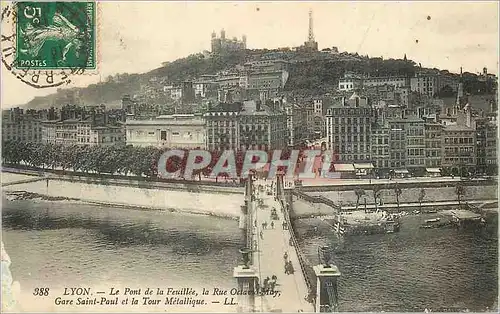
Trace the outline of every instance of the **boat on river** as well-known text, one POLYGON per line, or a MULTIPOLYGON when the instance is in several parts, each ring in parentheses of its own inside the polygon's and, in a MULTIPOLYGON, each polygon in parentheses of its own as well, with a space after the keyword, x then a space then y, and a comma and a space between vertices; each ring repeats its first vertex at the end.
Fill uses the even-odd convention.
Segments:
POLYGON ((429 223, 438 222, 442 219, 438 218, 434 218, 432 219, 428 219, 424 221, 427 223, 429 223))

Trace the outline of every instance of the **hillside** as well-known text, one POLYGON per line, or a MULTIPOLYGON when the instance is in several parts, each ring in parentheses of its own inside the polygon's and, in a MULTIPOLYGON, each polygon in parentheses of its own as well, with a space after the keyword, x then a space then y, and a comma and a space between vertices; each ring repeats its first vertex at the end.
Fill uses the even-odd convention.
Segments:
POLYGON ((333 86, 337 86, 339 78, 343 77, 345 72, 365 73, 371 76, 394 76, 398 75, 405 76, 412 76, 415 72, 415 63, 411 61, 395 60, 394 59, 384 60, 380 58, 359 58, 355 60, 329 59, 317 60, 309 60, 301 62, 292 63, 290 67, 290 77, 285 87, 286 91, 299 90, 314 90, 325 91, 332 88, 333 86))
MULTIPOLYGON (((165 103, 164 99, 142 90, 152 79, 157 78, 157 87, 166 82, 173 82, 192 79, 204 74, 215 74, 220 71, 233 68, 248 61, 259 60, 273 52, 266 50, 248 50, 235 53, 211 57, 207 57, 202 54, 196 54, 170 62, 166 62, 160 67, 149 72, 141 74, 119 74, 109 77, 103 82, 83 88, 58 89, 56 93, 43 97, 36 97, 22 107, 41 109, 45 108, 62 106, 69 103, 91 105, 105 103, 109 108, 119 106, 123 94, 147 94, 150 102, 165 103)), ((284 91, 292 91, 308 95, 318 95, 332 90, 346 71, 362 73, 372 76, 414 75, 417 68, 415 62, 401 60, 363 57, 353 54, 343 53, 340 57, 322 53, 308 54, 287 52, 285 57, 290 63, 290 76, 284 91)), ((464 85, 465 91, 474 94, 492 94, 497 87, 478 79, 477 75, 469 73, 464 73, 464 85)), ((427 71, 439 72, 439 69, 419 69, 427 71)))

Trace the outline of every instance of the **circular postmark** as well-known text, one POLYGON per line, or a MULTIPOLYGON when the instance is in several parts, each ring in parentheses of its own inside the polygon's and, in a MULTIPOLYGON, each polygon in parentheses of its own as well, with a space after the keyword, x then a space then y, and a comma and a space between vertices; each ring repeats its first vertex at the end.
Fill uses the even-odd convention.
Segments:
POLYGON ((96 68, 95 42, 96 2, 36 2, 13 2, 2 5, 1 21, 2 63, 17 79, 34 88, 45 88, 56 87, 69 84, 73 76, 84 74, 87 70, 96 68))

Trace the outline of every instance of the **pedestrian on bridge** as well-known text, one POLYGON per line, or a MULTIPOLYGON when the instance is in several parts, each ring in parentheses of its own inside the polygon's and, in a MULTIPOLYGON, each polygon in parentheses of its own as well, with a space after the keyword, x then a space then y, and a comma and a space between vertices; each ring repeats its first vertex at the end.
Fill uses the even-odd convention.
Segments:
POLYGON ((288 230, 288 227, 286 221, 283 221, 282 226, 283 230, 288 230))
POLYGON ((288 261, 286 264, 286 274, 294 274, 294 268, 291 261, 288 261))
POLYGON ((270 278, 268 277, 266 277, 263 282, 262 293, 266 293, 269 289, 269 284, 270 278))
POLYGON ((269 285, 270 285, 269 289, 271 292, 275 292, 274 291, 276 284, 276 280, 274 279, 270 281, 269 285))

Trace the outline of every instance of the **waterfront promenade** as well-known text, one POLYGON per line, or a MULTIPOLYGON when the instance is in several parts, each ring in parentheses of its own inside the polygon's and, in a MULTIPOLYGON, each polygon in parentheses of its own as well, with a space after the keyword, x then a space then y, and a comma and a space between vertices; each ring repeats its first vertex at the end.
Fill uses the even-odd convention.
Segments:
MULTIPOLYGON (((282 212, 280 203, 274 200, 274 195, 267 195, 266 190, 262 192, 255 192, 257 199, 263 199, 263 206, 258 206, 258 202, 252 202, 254 207, 252 210, 255 214, 255 220, 252 226, 254 233, 254 238, 257 242, 257 252, 253 255, 254 259, 253 264, 259 275, 259 281, 261 285, 266 277, 277 276, 277 284, 275 290, 280 291, 281 295, 274 297, 270 295, 259 296, 255 298, 255 311, 260 312, 314 312, 314 306, 305 300, 308 293, 307 285, 299 263, 298 255, 294 246, 290 246, 290 235, 291 229, 283 229, 284 214, 282 212), (294 273, 289 275, 285 274, 285 263, 284 257, 285 251, 294 268, 294 273), (275 207, 279 220, 274 220, 274 228, 271 227, 271 210, 275 207), (267 221, 267 228, 262 227, 267 221)), ((264 186, 271 181, 258 180, 253 183, 257 191, 259 186, 264 186)))
POLYGON ((447 176, 449 177, 416 177, 406 178, 384 179, 369 179, 365 178, 361 179, 351 179, 329 178, 322 178, 318 177, 311 179, 301 179, 302 182, 302 186, 307 187, 336 186, 360 186, 376 184, 394 184, 396 183, 401 184, 422 183, 420 184, 429 183, 456 183, 464 181, 474 183, 479 183, 489 181, 484 178, 476 178, 468 180, 465 180, 457 176, 453 177, 447 176))

